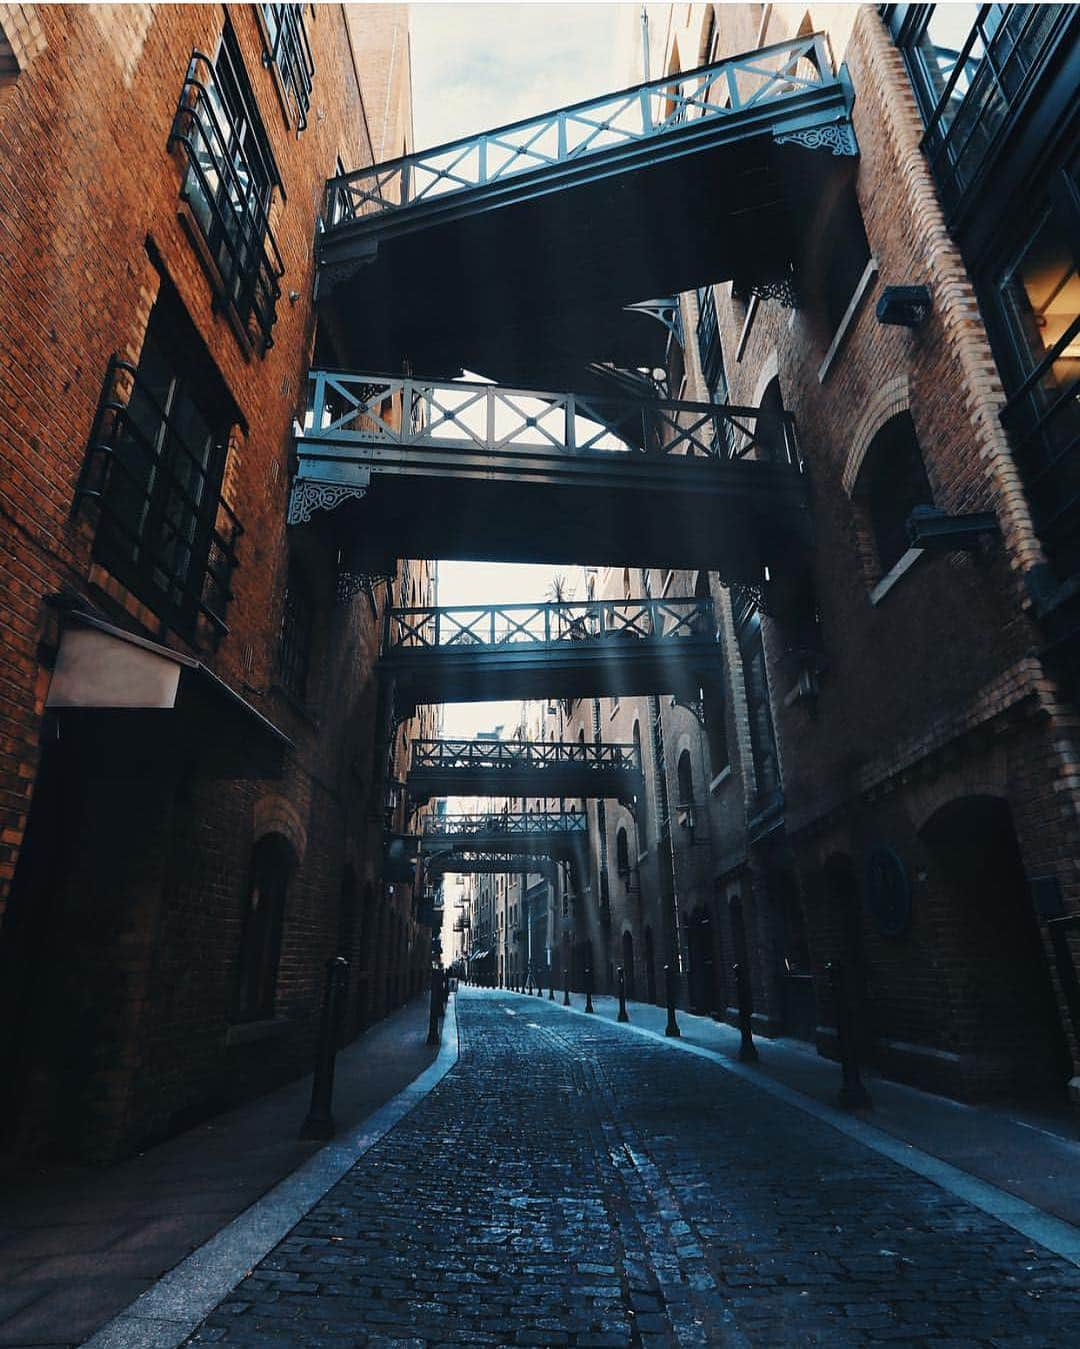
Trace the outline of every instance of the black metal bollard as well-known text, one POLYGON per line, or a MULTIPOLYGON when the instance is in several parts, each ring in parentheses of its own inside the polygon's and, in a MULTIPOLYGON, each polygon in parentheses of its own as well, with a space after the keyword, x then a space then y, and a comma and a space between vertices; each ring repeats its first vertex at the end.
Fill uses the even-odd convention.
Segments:
POLYGON ((676 997, 675 986, 676 974, 672 966, 665 965, 664 970, 667 1011, 667 1024, 665 1030, 665 1036, 673 1038, 678 1038, 682 1035, 676 1019, 675 1004, 676 997))
POLYGON ((300 1138, 328 1139, 334 1137, 335 1125, 332 1113, 333 1084, 338 1033, 343 1005, 343 997, 348 975, 348 962, 341 956, 327 960, 318 1046, 309 1112, 300 1130, 300 1138))
POLYGON ((570 990, 570 979, 569 970, 564 970, 564 982, 563 1007, 571 1007, 570 990))
POLYGON ((543 997, 542 986, 542 974, 538 969, 536 980, 536 996, 541 998, 543 997))
POLYGON ((629 1017, 626 1002, 626 988, 625 971, 621 966, 617 973, 618 985, 619 1007, 617 1020, 620 1022, 629 1022, 629 1017))
POLYGON ((839 1103, 847 1109, 869 1108, 872 1104, 871 1099, 861 1080, 859 1068, 853 1006, 849 994, 845 966, 839 962, 830 962, 826 968, 833 993, 836 1011, 838 1042, 841 1063, 842 1081, 839 1103))
POLYGON ((759 1056, 752 1035, 752 993, 748 968, 737 962, 733 967, 736 983, 739 1027, 741 1039, 738 1057, 741 1062, 758 1062, 759 1056))
POLYGON ((593 985, 593 974, 591 964, 585 969, 586 997, 585 1012, 590 1014, 594 1013, 594 1009, 592 1001, 593 985))
POLYGON ((528 995, 532 997, 533 991, 533 981, 532 972, 530 967, 527 986, 528 990, 528 995))
POLYGON ((441 992, 440 988, 441 980, 441 971, 433 967, 431 972, 428 1034, 426 1044, 436 1047, 440 1042, 441 992))

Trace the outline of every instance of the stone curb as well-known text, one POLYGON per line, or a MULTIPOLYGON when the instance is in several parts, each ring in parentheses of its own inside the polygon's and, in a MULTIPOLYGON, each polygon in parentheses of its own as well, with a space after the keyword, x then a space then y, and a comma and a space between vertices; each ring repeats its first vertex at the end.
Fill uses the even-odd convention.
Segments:
POLYGON ((455 998, 449 999, 440 1049, 433 1063, 412 1082, 345 1135, 330 1142, 155 1283, 83 1343, 84 1349, 178 1349, 212 1310, 226 1297, 368 1150, 376 1144, 442 1080, 459 1059, 455 998))

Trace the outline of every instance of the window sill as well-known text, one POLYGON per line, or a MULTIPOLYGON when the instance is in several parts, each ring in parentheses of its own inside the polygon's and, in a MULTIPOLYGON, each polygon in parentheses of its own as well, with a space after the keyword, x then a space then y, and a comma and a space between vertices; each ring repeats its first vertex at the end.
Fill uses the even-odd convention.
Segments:
POLYGON ((851 299, 834 335, 818 372, 819 383, 824 383, 844 343, 856 320, 878 274, 878 264, 876 258, 871 256, 853 293, 851 299))
POLYGON ((740 363, 742 359, 759 306, 759 298, 756 294, 751 297, 747 309, 735 352, 735 362, 740 363))
POLYGON ((732 767, 730 763, 713 778, 709 785, 709 791, 711 795, 716 795, 724 784, 732 778, 732 767))
POLYGON ((871 605, 876 607, 897 584, 925 554, 925 550, 912 548, 907 550, 888 572, 882 577, 869 593, 869 598, 871 605))
POLYGON ((229 1026, 226 1031, 225 1038, 226 1048, 285 1036, 291 1025, 290 1019, 283 1017, 273 1017, 268 1019, 239 1022, 229 1026))

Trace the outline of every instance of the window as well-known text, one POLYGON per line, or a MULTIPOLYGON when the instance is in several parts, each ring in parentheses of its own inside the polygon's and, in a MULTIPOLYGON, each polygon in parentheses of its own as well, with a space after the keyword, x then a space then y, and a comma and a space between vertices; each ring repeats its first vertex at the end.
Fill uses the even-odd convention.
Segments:
POLYGON ((289 568, 283 602, 279 647, 279 661, 282 683, 289 695, 301 702, 306 698, 310 666, 310 658, 313 630, 313 613, 309 588, 300 569, 293 562, 289 568))
POLYGON ((724 404, 730 399, 716 310, 714 288, 710 285, 697 290, 698 309, 697 338, 702 370, 711 401, 724 404))
POLYGON ((824 300, 827 328, 830 335, 837 335, 872 256, 854 186, 849 184, 831 216, 829 224, 829 249, 824 272, 824 300))
POLYGON ((779 803, 780 777, 761 630, 760 614, 752 603, 743 600, 736 615, 736 629, 743 675, 750 734, 752 757, 756 780, 758 810, 762 812, 779 803))
POLYGON ((1013 5, 964 3, 900 7, 907 10, 899 24, 897 35, 927 128, 924 147, 948 210, 960 208, 966 192, 983 176, 1004 139, 1007 128, 1017 119, 1032 83, 1052 55, 1069 19, 1070 5, 1013 5))
POLYGON ((213 62, 197 51, 192 56, 168 144, 183 146, 188 163, 180 194, 190 208, 213 278, 218 300, 244 338, 264 352, 270 347, 283 266, 268 222, 271 198, 280 180, 230 23, 226 23, 217 58, 213 62))
POLYGON ((630 885, 631 869, 629 853, 628 835, 625 827, 620 826, 616 835, 616 869, 618 874, 623 880, 626 888, 629 889, 630 885))
MULTIPOLYGON (((648 848, 648 805, 647 796, 644 792, 642 797, 637 803, 637 826, 639 844, 643 851, 648 848)), ((644 778, 645 769, 641 738, 640 725, 635 719, 632 730, 632 736, 635 752, 636 762, 644 778)))
POLYGON ((755 451, 754 458, 778 464, 793 464, 797 462, 797 457, 791 419, 784 406, 778 378, 774 377, 768 384, 760 402, 755 427, 755 451))
POLYGON ((289 844, 281 835, 273 834, 259 841, 254 848, 250 886, 244 913, 240 953, 236 1013, 238 1021, 270 1018, 274 1013, 277 974, 280 957, 287 886, 293 868, 293 855, 289 844))
POLYGON ((887 574, 910 548, 906 521, 915 507, 934 503, 911 417, 905 411, 890 419, 876 434, 866 454, 856 488, 856 496, 866 513, 881 574, 887 574))
POLYGON ((1080 158, 1052 177, 1048 198, 1035 213, 1025 235, 997 270, 985 302, 1009 399, 1004 418, 1029 494, 1039 532, 1060 580, 1080 572, 1080 320, 1080 158))
POLYGON ((111 360, 84 467, 79 496, 98 500, 101 514, 93 548, 96 559, 157 613, 191 637, 196 635, 201 617, 207 619, 217 637, 226 630, 224 619, 240 526, 219 495, 233 414, 220 380, 173 291, 165 284, 153 308, 137 368, 116 358, 111 360))
POLYGON ((677 763, 677 789, 678 793, 677 818, 679 825, 690 832, 692 836, 695 825, 695 803, 692 764, 689 750, 685 749, 680 753, 677 763))
POLYGON ((283 86, 292 117, 295 121, 298 133, 306 128, 315 66, 307 33, 304 12, 306 7, 301 4, 261 4, 261 10, 269 45, 266 61, 274 66, 283 86))

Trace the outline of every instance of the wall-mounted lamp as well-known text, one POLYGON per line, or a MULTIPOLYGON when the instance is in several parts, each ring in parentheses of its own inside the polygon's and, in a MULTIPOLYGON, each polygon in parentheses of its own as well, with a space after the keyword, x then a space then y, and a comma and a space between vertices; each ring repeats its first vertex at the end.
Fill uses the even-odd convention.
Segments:
POLYGON ((875 310, 878 323, 913 328, 920 326, 931 313, 932 303, 929 289, 924 285, 910 286, 888 286, 883 289, 875 310))

